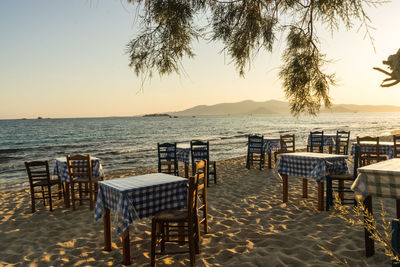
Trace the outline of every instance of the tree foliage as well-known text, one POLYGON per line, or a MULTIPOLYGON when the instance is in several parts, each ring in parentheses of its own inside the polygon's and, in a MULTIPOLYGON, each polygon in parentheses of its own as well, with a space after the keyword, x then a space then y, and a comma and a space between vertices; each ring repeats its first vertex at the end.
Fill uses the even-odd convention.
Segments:
POLYGON ((164 75, 175 73, 179 74, 182 69, 181 62, 185 56, 191 58, 195 55, 191 46, 192 40, 205 39, 214 42, 222 42, 225 51, 232 59, 240 75, 244 77, 247 67, 251 66, 251 60, 262 50, 272 52, 273 45, 280 33, 287 33, 287 46, 283 56, 283 63, 279 75, 283 82, 283 88, 290 104, 292 113, 297 115, 303 112, 314 114, 318 112, 322 103, 326 106, 330 106, 329 89, 334 83, 334 74, 324 73, 323 68, 327 62, 324 55, 320 52, 318 36, 315 32, 315 27, 319 24, 324 26, 333 33, 342 25, 348 29, 353 27, 355 23, 364 29, 369 36, 370 21, 365 11, 367 7, 375 7, 387 0, 128 0, 129 3, 137 4, 141 30, 127 46, 130 59, 130 65, 137 75, 141 75, 146 78, 152 76, 154 72, 164 75), (200 25, 200 18, 207 18, 207 25, 200 25))
POLYGON ((392 72, 388 72, 380 68, 376 67, 372 68, 379 71, 389 76, 389 77, 383 80, 381 84, 381 87, 390 87, 400 83, 400 48, 395 55, 391 55, 387 58, 389 59, 383 61, 382 63, 386 65, 388 65, 389 70, 392 72))

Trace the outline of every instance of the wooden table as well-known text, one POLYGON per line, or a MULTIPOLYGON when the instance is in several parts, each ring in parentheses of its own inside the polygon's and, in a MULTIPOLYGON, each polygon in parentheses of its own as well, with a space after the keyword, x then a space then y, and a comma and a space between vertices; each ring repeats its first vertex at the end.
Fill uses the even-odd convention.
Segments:
MULTIPOLYGON (((369 165, 364 167, 358 168, 359 175, 352 185, 351 189, 364 197, 364 204, 368 211, 372 214, 372 196, 390 198, 396 199, 396 215, 399 220, 400 218, 400 157, 388 160, 369 165)), ((374 255, 374 240, 370 238, 370 234, 365 228, 365 240, 366 256, 369 257, 374 255)))
POLYGON ((324 183, 325 177, 329 174, 333 174, 348 173, 348 167, 346 161, 348 155, 335 155, 324 153, 302 152, 296 152, 292 153, 286 153, 280 154, 280 158, 278 166, 278 172, 282 178, 283 186, 283 201, 284 203, 288 201, 288 175, 291 175, 303 178, 303 184, 302 197, 307 198, 307 187, 308 178, 313 178, 316 180, 318 187, 318 210, 323 211, 324 209, 324 183))
POLYGON ((117 233, 121 235, 122 243, 123 264, 127 265, 131 264, 130 253, 129 226, 134 220, 152 216, 162 210, 169 209, 181 209, 187 207, 187 192, 188 188, 187 184, 188 180, 184 178, 161 173, 151 174, 122 178, 99 182, 99 189, 95 211, 95 221, 99 220, 104 215, 104 250, 111 251, 111 232, 110 209, 121 214, 117 227, 117 233))

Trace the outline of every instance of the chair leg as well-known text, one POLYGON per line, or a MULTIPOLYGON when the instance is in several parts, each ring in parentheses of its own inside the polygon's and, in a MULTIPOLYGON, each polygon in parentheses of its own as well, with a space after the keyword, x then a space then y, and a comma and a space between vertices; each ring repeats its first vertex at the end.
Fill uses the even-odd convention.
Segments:
POLYGON ((190 265, 193 266, 195 265, 195 255, 196 251, 195 250, 194 233, 193 225, 188 225, 188 239, 189 243, 190 259, 190 265))
POLYGON ((204 199, 204 205, 205 203, 203 210, 204 226, 204 234, 207 234, 208 232, 208 223, 207 212, 208 214, 207 210, 207 207, 206 202, 207 204, 207 199, 204 199))
POLYGON ((62 190, 61 187, 62 189, 62 184, 60 183, 58 183, 58 198, 59 200, 62 199, 62 190))
POLYGON ((161 248, 161 252, 165 252, 165 235, 166 227, 165 223, 160 223, 160 224, 159 228, 160 226, 161 243, 160 241, 161 248))
POLYGON ((33 189, 31 189, 31 210, 33 214, 35 211, 35 198, 34 194, 35 194, 33 189))
POLYGON ((216 166, 216 162, 213 162, 213 167, 214 171, 213 175, 214 173, 214 183, 217 184, 217 173, 216 166))
POLYGON ((43 201, 43 205, 46 206, 46 204, 45 191, 44 186, 41 186, 42 196, 43 201))
POLYGON ((151 266, 154 267, 156 266, 156 238, 157 224, 155 220, 152 220, 152 224, 151 241, 151 266))
POLYGON ((195 241, 195 250, 196 254, 199 254, 200 252, 200 227, 199 218, 197 215, 196 217, 195 220, 196 218, 195 225, 196 237, 194 241, 195 241))
POLYGON ((81 206, 83 205, 82 192, 82 183, 78 182, 78 186, 79 198, 79 205, 81 206))
POLYGON ((72 204, 73 210, 76 210, 75 199, 75 189, 74 191, 75 183, 73 182, 69 183, 71 184, 71 194, 72 204))
POLYGON ((50 211, 53 211, 52 200, 52 196, 51 187, 49 184, 48 187, 49 201, 50 211))

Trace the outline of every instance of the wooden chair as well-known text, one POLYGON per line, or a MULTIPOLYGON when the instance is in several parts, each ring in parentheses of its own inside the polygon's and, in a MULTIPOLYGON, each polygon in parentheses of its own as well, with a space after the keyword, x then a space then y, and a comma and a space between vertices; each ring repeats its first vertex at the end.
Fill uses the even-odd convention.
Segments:
POLYGON ((291 153, 295 152, 295 134, 288 134, 286 135, 281 135, 280 138, 280 147, 279 151, 274 152, 275 159, 275 163, 276 165, 277 161, 278 154, 285 153, 291 153))
POLYGON ((204 226, 204 234, 208 234, 208 221, 207 202, 208 172, 207 174, 208 169, 203 166, 207 166, 207 161, 203 160, 203 161, 198 162, 195 167, 195 175, 197 175, 198 179, 198 193, 199 199, 198 197, 199 202, 197 206, 197 211, 198 209, 197 215, 202 214, 201 220, 200 218, 199 220, 199 224, 203 224, 204 226))
POLYGON ((332 175, 328 175, 326 178, 327 186, 326 184, 327 189, 326 198, 326 209, 328 212, 329 207, 333 205, 333 193, 335 190, 338 195, 342 205, 346 205, 348 204, 352 205, 356 205, 356 201, 354 197, 354 192, 350 188, 354 181, 357 177, 358 173, 357 173, 359 162, 360 149, 358 145, 356 145, 354 159, 354 163, 353 174, 332 175), (337 185, 335 187, 333 184, 334 181, 337 181, 337 185), (349 197, 345 196, 345 194, 349 194, 349 197))
POLYGON ((259 167, 260 171, 263 168, 265 160, 264 142, 264 138, 263 136, 255 135, 249 135, 248 138, 248 148, 246 164, 246 168, 250 170, 250 166, 252 166, 254 161, 258 161, 259 163, 259 167))
POLYGON ((51 211, 53 211, 53 205, 52 198, 55 193, 57 193, 60 200, 63 192, 62 188, 62 184, 59 179, 55 180, 51 179, 49 170, 48 161, 32 161, 30 162, 25 162, 25 165, 29 180, 30 189, 31 197, 31 205, 32 213, 34 213, 36 209, 35 208, 35 199, 42 199, 45 207, 46 205, 46 199, 48 199, 48 203, 51 211), (58 190, 52 192, 52 186, 56 185, 58 186, 58 190), (36 197, 35 194, 40 194, 40 197, 36 197), (40 191, 35 190, 36 188, 40 188, 40 191))
POLYGON ((394 148, 394 157, 396 158, 400 158, 400 135, 393 135, 394 146, 393 150, 394 148))
POLYGON ((314 148, 315 148, 319 149, 315 152, 323 153, 324 151, 324 132, 322 131, 313 131, 315 132, 310 132, 310 145, 307 146, 307 151, 310 152, 314 152, 314 148))
POLYGON ((350 131, 340 131, 338 130, 336 134, 336 136, 335 143, 336 141, 335 148, 335 154, 339 154, 348 155, 349 142, 350 138, 350 131))
POLYGON ((158 153, 158 172, 160 173, 164 173, 173 175, 177 176, 179 175, 178 170, 178 163, 176 153, 176 143, 157 143, 158 153))
POLYGON ((196 170, 196 163, 201 160, 206 160, 207 162, 207 187, 209 183, 209 175, 213 175, 214 179, 214 182, 216 185, 217 181, 216 163, 214 160, 213 162, 209 160, 209 141, 204 142, 199 140, 192 140, 190 143, 191 158, 192 164, 192 172, 194 176, 194 174, 196 170), (214 166, 211 170, 210 165, 214 166))
POLYGON ((357 145, 358 145, 360 149, 359 162, 359 166, 361 167, 375 163, 381 161, 388 159, 385 155, 381 155, 380 152, 379 141, 379 137, 373 137, 369 136, 363 137, 358 137, 357 135, 357 145), (364 143, 367 142, 369 143, 364 143))
POLYGON ((206 173, 206 165, 205 161, 200 161, 197 168, 198 171, 194 176, 189 178, 188 208, 185 210, 168 210, 162 211, 155 215, 152 219, 151 246, 151 266, 156 266, 156 255, 174 254, 181 253, 190 253, 190 265, 195 266, 195 254, 200 253, 199 244, 200 233, 199 224, 199 219, 197 215, 198 193, 200 170, 206 173), (166 252, 166 243, 173 243, 182 244, 182 242, 189 245, 189 250, 181 251, 183 250, 166 252), (156 252, 157 245, 160 245, 160 252, 156 252))
POLYGON ((90 210, 94 210, 94 205, 97 197, 99 177, 92 177, 91 155, 76 155, 72 156, 67 154, 67 167, 69 172, 72 203, 73 210, 77 209, 75 203, 78 199, 81 205, 83 204, 83 200, 89 200, 89 204, 90 210), (79 197, 77 199, 75 192, 75 186, 78 185, 78 189, 77 187, 79 197))

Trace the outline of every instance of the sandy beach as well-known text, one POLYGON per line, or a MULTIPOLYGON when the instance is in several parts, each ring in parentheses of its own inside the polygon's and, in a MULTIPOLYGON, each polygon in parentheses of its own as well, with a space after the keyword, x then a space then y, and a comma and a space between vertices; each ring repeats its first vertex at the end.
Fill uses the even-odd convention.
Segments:
MULTIPOLYGON (((333 252, 338 258, 347 260, 351 266, 365 266, 364 260, 371 266, 390 266, 390 260, 385 256, 382 248, 377 245, 375 255, 367 259, 364 255, 364 230, 359 227, 352 227, 339 218, 331 218, 331 212, 317 212, 316 181, 309 180, 309 199, 301 199, 301 179, 289 176, 289 203, 282 204, 282 186, 281 181, 275 170, 245 169, 245 157, 218 161, 218 184, 211 183, 208 191, 209 219, 210 232, 201 239, 201 253, 195 257, 198 266, 337 266, 332 257, 323 252, 318 245, 322 245, 333 252)), ((103 251, 103 220, 95 222, 93 212, 89 212, 87 204, 74 211, 65 208, 62 201, 57 199, 54 212, 50 212, 40 204, 36 213, 30 213, 30 200, 28 190, 4 191, 0 193, 0 266, 115 266, 122 265, 121 244, 114 228, 113 233, 113 249, 110 253, 103 251)), ((132 258, 133 266, 149 266, 151 222, 149 218, 135 222, 130 228, 132 258)), ((186 266, 190 263, 188 254, 159 257, 157 261, 158 266, 186 266)), ((384 199, 388 219, 395 218, 395 200, 384 199)), ((128 172, 124 176, 155 172, 155 167, 128 172)), ((374 213, 379 223, 379 200, 374 200, 374 213)), ((115 178, 108 175, 107 179, 115 178)))

